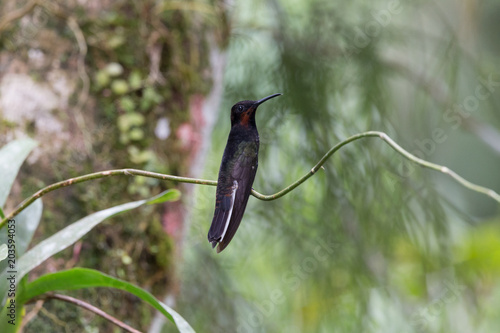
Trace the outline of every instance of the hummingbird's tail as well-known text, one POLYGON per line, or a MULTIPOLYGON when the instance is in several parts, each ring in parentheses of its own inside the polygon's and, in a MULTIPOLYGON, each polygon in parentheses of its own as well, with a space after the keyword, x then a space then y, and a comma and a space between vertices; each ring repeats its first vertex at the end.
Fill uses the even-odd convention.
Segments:
MULTIPOLYGON (((208 239, 212 244, 213 249, 219 243, 223 241, 231 220, 234 203, 236 194, 238 187, 238 183, 235 179, 231 188, 231 191, 229 195, 225 195, 221 194, 216 201, 216 207, 213 220, 208 234, 208 239)), ((222 251, 220 248, 218 252, 222 251)))

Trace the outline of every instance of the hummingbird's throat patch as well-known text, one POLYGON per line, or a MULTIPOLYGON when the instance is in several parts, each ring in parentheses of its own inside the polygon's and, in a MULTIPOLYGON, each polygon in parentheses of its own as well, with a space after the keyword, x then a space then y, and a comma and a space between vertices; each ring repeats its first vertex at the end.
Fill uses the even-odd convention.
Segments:
POLYGON ((241 117, 240 124, 246 127, 248 127, 249 126, 251 113, 254 111, 250 109, 242 113, 241 117))

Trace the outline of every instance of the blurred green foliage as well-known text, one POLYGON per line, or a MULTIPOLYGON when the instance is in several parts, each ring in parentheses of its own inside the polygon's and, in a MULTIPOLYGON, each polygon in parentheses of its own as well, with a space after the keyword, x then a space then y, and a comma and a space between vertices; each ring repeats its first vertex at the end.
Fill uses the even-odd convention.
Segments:
MULTIPOLYGON (((215 255, 205 241, 213 210, 215 189, 197 186, 194 200, 196 205, 183 268, 182 312, 197 330, 215 332, 443 332, 498 331, 500 323, 488 309, 499 302, 500 278, 497 259, 498 203, 459 187, 441 174, 423 170, 404 160, 379 140, 367 139, 348 145, 330 159, 314 177, 283 198, 267 203, 251 198, 241 226, 231 244, 221 255, 215 255)), ((235 2, 226 81, 226 96, 222 116, 213 137, 213 149, 204 177, 215 179, 229 129, 229 109, 235 102, 281 92, 285 95, 258 109, 257 122, 261 139, 260 162, 254 188, 264 194, 274 193, 306 173, 332 145, 351 135, 366 130, 382 130, 415 155, 447 166, 469 179, 499 191, 500 152, 494 150, 494 140, 485 140, 486 133, 500 131, 498 86, 474 109, 475 88, 492 72, 494 85, 500 80, 500 70, 494 54, 474 36, 489 34, 478 23, 500 7, 493 1, 467 9, 455 2, 411 1, 257 1, 235 2), (447 14, 452 9, 462 14, 453 16, 447 14), (461 113, 452 108, 460 103, 461 113)))

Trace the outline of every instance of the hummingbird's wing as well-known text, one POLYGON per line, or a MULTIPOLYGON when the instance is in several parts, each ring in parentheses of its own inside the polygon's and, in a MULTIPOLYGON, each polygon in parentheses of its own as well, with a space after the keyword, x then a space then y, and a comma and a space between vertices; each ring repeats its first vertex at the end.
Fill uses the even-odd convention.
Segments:
POLYGON ((211 241, 214 248, 218 242, 217 252, 221 252, 231 241, 239 226, 245 210, 255 177, 257 169, 257 154, 248 154, 242 153, 237 159, 233 165, 228 178, 223 182, 219 179, 222 189, 217 188, 216 208, 208 236, 210 243, 211 241))
POLYGON ((223 239, 227 231, 231 218, 238 186, 237 180, 233 180, 233 185, 229 187, 224 184, 220 176, 219 178, 217 189, 216 202, 216 206, 214 215, 210 229, 208 234, 208 238, 214 248, 222 239, 223 239))

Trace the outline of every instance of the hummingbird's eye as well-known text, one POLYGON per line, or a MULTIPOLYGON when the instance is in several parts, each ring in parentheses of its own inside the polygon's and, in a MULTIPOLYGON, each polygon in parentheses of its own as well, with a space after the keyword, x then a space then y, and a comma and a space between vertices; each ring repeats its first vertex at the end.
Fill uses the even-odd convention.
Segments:
POLYGON ((239 105, 237 109, 238 109, 239 112, 243 112, 244 110, 244 106, 243 105, 239 105))

